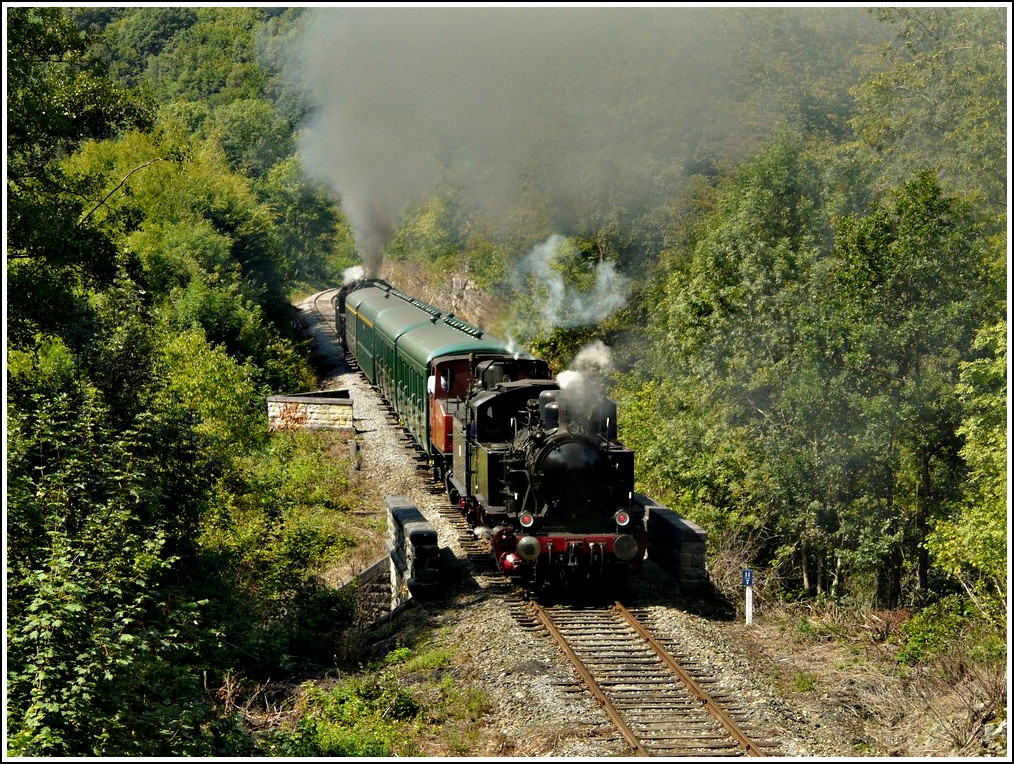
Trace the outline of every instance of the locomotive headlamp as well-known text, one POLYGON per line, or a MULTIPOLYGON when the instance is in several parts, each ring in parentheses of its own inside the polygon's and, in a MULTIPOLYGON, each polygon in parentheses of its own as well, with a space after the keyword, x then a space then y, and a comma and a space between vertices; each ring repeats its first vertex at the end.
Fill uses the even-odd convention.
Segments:
POLYGON ((631 518, 629 512, 621 509, 616 512, 614 516, 614 520, 617 526, 623 527, 629 524, 631 518))
POLYGON ((526 528, 530 528, 534 523, 535 518, 532 514, 528 512, 524 512, 519 516, 519 521, 522 526, 526 528))
POLYGON ((621 560, 627 561, 633 559, 636 555, 638 551, 638 542, 632 535, 620 535, 614 540, 613 547, 614 554, 621 560))
POLYGON ((532 536, 525 536, 518 540, 516 547, 516 553, 524 560, 530 562, 536 560, 539 556, 542 549, 540 540, 532 536))

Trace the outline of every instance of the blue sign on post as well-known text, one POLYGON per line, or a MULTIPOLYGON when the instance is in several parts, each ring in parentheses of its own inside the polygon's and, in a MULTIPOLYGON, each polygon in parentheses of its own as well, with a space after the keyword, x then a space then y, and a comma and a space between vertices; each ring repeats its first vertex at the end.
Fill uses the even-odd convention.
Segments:
POLYGON ((753 607, 752 597, 753 593, 753 569, 744 569, 742 572, 742 580, 746 596, 745 608, 746 624, 749 625, 752 623, 753 607))

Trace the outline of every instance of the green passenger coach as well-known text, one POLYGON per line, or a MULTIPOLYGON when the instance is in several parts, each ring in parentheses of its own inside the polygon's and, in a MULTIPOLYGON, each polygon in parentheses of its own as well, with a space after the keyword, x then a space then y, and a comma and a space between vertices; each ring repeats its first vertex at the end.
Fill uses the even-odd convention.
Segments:
MULTIPOLYGON (((438 375, 437 363, 453 357, 463 366, 483 357, 508 355, 512 352, 507 341, 488 335, 480 329, 436 308, 400 292, 382 280, 370 279, 341 292, 336 305, 336 322, 347 349, 355 358, 365 376, 382 394, 395 411, 416 442, 436 464, 442 464, 444 457, 450 455, 431 433, 431 408, 435 400, 449 395, 452 371, 449 366, 438 375)), ((467 369, 462 369, 457 376, 463 381, 467 375, 467 369)))
MULTIPOLYGON (((500 571, 530 592, 573 589, 609 596, 640 568, 648 549, 647 517, 650 500, 634 492, 634 452, 618 440, 618 407, 595 381, 573 374, 554 379, 546 361, 512 349, 509 343, 399 291, 383 281, 366 278, 341 287, 335 301, 336 326, 347 355, 396 413, 402 426, 432 467, 434 480, 443 484, 451 504, 457 507, 477 537, 486 541, 500 571)), ((680 535, 678 547, 670 541, 656 547, 663 555, 684 557, 689 548, 680 535)), ((703 560, 692 559, 687 570, 703 573, 703 560)), ((650 503, 656 517, 663 508, 650 503)))

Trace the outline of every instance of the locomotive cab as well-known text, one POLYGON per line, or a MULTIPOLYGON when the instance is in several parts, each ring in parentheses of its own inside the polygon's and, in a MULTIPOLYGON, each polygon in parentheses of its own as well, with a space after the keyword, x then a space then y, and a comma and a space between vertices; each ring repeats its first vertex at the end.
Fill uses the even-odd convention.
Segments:
MULTIPOLYGON (((466 418, 466 395, 477 390, 489 390, 514 380, 549 380, 551 376, 548 365, 540 359, 530 358, 507 358, 500 356, 489 358, 473 355, 445 356, 433 361, 427 385, 429 398, 430 424, 430 439, 437 455, 441 455, 441 466, 447 461, 453 461, 454 420, 466 418)), ((493 437, 492 428, 486 437, 493 437)))
POLYGON ((453 438, 454 452, 452 481, 459 495, 471 497, 477 505, 482 507, 486 525, 492 527, 505 521, 507 511, 504 478, 504 459, 508 454, 529 399, 545 390, 552 390, 558 387, 556 382, 546 379, 498 383, 490 390, 481 389, 465 403, 462 417, 455 417, 453 438))

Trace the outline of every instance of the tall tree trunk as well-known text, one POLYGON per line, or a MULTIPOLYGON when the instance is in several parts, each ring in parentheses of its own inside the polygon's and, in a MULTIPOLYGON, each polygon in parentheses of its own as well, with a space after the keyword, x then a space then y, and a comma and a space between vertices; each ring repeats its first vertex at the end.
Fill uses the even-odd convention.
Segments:
POLYGON ((917 498, 916 526, 917 532, 917 586, 919 591, 923 593, 928 591, 928 581, 929 555, 926 542, 929 531, 929 521, 931 498, 931 482, 930 459, 928 452, 924 451, 920 456, 920 488, 917 498))
POLYGON ((877 573, 877 600, 879 605, 887 609, 895 609, 901 601, 901 579, 903 560, 901 549, 893 549, 885 556, 877 573))
POLYGON ((903 557, 902 550, 899 548, 894 550, 891 561, 890 570, 890 586, 888 604, 889 609, 896 609, 901 603, 902 586, 901 584, 903 564, 903 557))
POLYGON ((816 576, 817 594, 820 595, 825 594, 827 582, 826 569, 826 557, 822 550, 816 557, 815 563, 816 567, 816 576))
POLYGON ((804 592, 808 596, 812 596, 812 585, 810 580, 808 547, 805 541, 801 543, 801 551, 800 549, 801 560, 802 580, 804 592))
POLYGON ((831 588, 831 592, 832 596, 837 597, 840 593, 841 577, 843 566, 843 561, 841 555, 835 555, 835 560, 834 573, 831 588))

